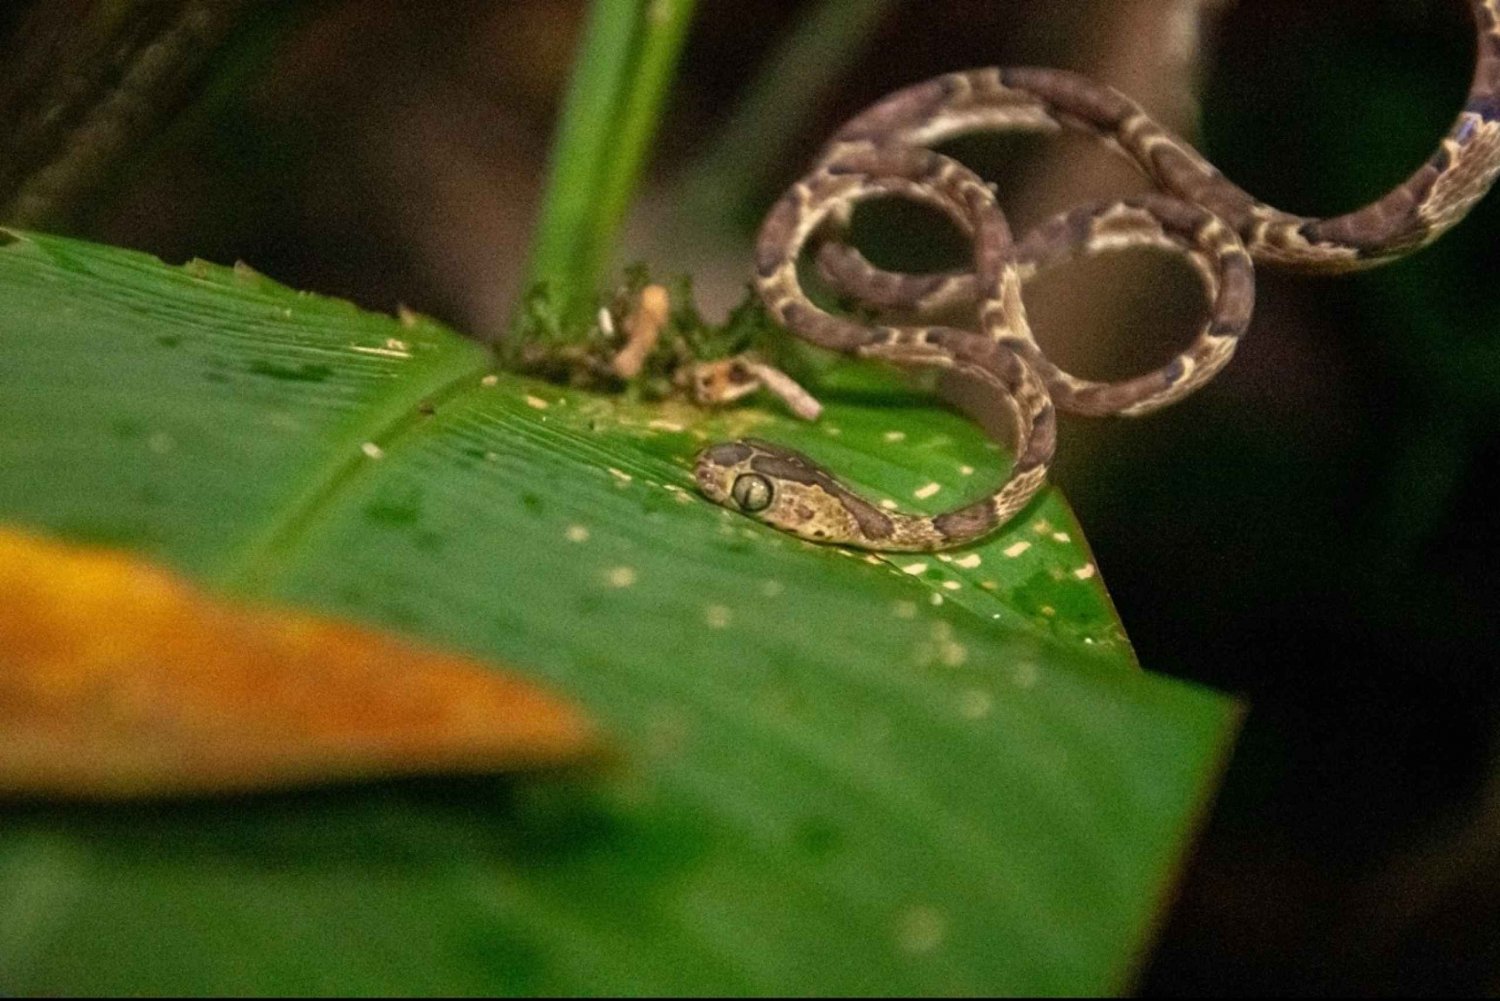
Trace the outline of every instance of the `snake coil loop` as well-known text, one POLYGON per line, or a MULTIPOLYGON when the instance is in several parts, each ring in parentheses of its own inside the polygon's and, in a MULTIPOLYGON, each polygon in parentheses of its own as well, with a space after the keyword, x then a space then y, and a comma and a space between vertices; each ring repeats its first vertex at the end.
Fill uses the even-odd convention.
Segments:
POLYGON ((1086 415, 1140 416, 1184 398, 1227 365, 1250 320, 1254 296, 1253 263, 1317 272, 1341 272, 1378 265, 1420 248, 1458 222, 1489 189, 1500 170, 1500 0, 1470 0, 1477 40, 1476 69, 1467 102, 1435 153, 1403 183, 1362 209, 1329 220, 1297 216, 1263 204, 1225 178, 1186 142, 1159 125, 1128 97, 1075 74, 1055 69, 991 68, 948 74, 893 93, 844 124, 807 173, 770 209, 756 244, 756 288, 771 315, 794 334, 820 347, 905 367, 947 369, 976 379, 992 388, 1013 412, 1015 462, 1006 481, 990 496, 934 517, 882 511, 800 453, 753 439, 707 447, 697 458, 695 476, 702 492, 712 500, 803 538, 876 550, 939 550, 975 541, 1011 519, 1043 485, 1056 443, 1055 408, 1086 415), (1201 279, 1207 303, 1206 318, 1190 345, 1164 366, 1139 376, 1112 382, 1085 381, 1052 363, 1031 333, 1020 294, 1025 280, 1078 257, 1145 245, 1184 255, 1201 279), (975 131, 1055 132, 1065 129, 1090 135, 1130 159, 1160 192, 1060 212, 1016 242, 988 184, 930 146, 975 131), (878 269, 844 241, 854 209, 861 201, 887 197, 907 198, 943 212, 970 240, 975 254, 971 271, 915 276, 878 269), (809 247, 829 286, 867 307, 917 318, 914 325, 865 325, 820 309, 804 292, 797 275, 798 260, 809 247), (977 332, 924 323, 962 308, 975 309, 977 332))

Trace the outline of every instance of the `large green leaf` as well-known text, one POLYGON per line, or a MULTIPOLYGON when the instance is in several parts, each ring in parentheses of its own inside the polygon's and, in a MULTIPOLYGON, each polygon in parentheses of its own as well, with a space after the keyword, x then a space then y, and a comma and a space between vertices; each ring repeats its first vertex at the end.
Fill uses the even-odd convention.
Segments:
POLYGON ((691 492, 690 459, 701 441, 747 430, 800 446, 905 505, 937 483, 933 507, 986 487, 999 458, 969 422, 915 397, 836 399, 816 426, 749 410, 710 419, 684 408, 640 408, 499 374, 482 349, 425 320, 400 321, 283 288, 245 269, 168 266, 134 253, 0 230, 0 517, 72 539, 127 545, 235 595, 282 600, 384 625, 506 662, 588 706, 616 744, 620 764, 603 774, 388 784, 258 798, 120 806, 14 803, 0 811, 0 987, 17 992, 1100 992, 1128 985, 1221 766, 1237 714, 1231 700, 1138 670, 1071 514, 1053 491, 995 540, 954 556, 887 559, 803 544, 708 504, 691 492))

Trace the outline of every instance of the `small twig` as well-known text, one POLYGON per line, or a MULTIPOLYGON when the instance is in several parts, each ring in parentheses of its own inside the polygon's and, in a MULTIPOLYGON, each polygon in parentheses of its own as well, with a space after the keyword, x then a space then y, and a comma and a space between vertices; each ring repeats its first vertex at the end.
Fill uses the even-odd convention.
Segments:
POLYGON ((734 403, 763 388, 783 400, 795 416, 805 420, 814 420, 820 415, 822 406, 809 392, 780 370, 747 353, 722 359, 695 363, 680 370, 679 382, 687 385, 695 402, 702 406, 724 406, 734 403))
POLYGON ((631 380, 640 373, 647 357, 655 348, 670 315, 670 302, 667 290, 662 285, 650 284, 642 289, 633 308, 624 321, 625 344, 613 357, 611 367, 614 373, 622 379, 631 380))
POLYGON ((779 369, 755 360, 749 356, 740 356, 749 372, 759 380, 765 389, 783 400, 795 416, 806 421, 816 420, 821 415, 822 405, 811 393, 779 369))

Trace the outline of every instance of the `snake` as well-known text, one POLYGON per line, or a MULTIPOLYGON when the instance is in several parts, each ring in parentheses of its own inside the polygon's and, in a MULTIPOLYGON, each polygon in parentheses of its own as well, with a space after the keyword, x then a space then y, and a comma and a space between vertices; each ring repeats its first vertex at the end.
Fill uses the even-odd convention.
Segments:
POLYGON ((707 499, 803 539, 877 551, 934 551, 975 543, 1014 518, 1044 485, 1055 449, 1057 410, 1088 416, 1142 416, 1180 400, 1210 381, 1231 359, 1252 317, 1255 265, 1326 274, 1376 267, 1427 245, 1462 219, 1500 174, 1500 0, 1468 0, 1475 25, 1477 57, 1466 102, 1434 153, 1404 181, 1361 209, 1322 219, 1283 212, 1246 193, 1126 95, 1067 70, 1029 67, 987 68, 949 73, 893 92, 846 122, 769 211, 755 240, 755 288, 771 319, 801 339, 823 348, 904 368, 946 370, 985 385, 1008 409, 1014 459, 1006 480, 990 494, 935 516, 886 510, 857 493, 807 455, 757 438, 709 445, 695 457, 694 478, 707 499), (1205 319, 1190 344, 1164 365, 1139 376, 1104 383, 1080 378, 1050 361, 1030 330, 1021 296, 1026 281, 1076 258, 1149 246, 1184 256, 1203 284, 1205 319), (989 184, 933 146, 974 132, 1063 132, 1088 135, 1134 164, 1155 189, 1145 194, 1072 208, 1045 220, 1019 239, 1013 236, 989 184), (956 272, 909 274, 878 269, 847 242, 848 225, 859 202, 890 197, 910 199, 944 214, 971 243, 972 267, 956 272), (803 288, 797 264, 810 251, 827 286, 847 300, 905 323, 866 323, 820 308, 803 288), (974 330, 938 323, 960 310, 976 311, 974 330))

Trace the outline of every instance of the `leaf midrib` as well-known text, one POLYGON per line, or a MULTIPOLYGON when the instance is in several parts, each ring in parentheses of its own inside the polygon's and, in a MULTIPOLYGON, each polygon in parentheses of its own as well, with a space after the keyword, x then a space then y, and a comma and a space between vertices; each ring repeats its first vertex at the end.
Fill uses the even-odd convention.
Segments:
POLYGON ((278 505, 262 527, 230 551, 217 568, 206 575, 212 583, 238 594, 270 598, 282 573, 292 567, 286 557, 295 551, 321 514, 347 486, 383 461, 367 456, 362 448, 369 442, 387 453, 426 418, 419 408, 425 404, 435 409, 472 390, 495 365, 487 350, 446 331, 454 341, 423 358, 421 372, 403 371, 390 381, 391 389, 381 401, 362 405, 343 433, 328 442, 325 461, 310 471, 283 504, 278 505))

